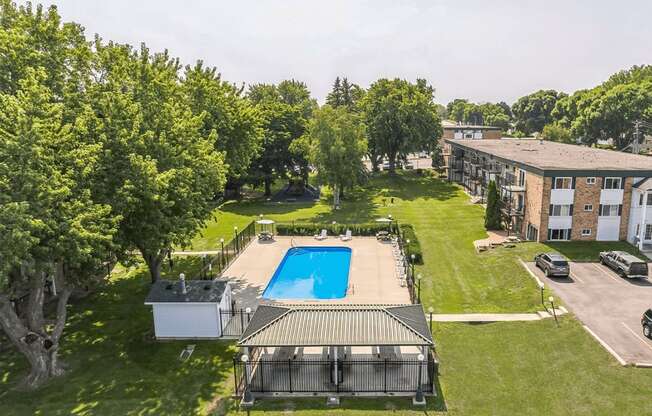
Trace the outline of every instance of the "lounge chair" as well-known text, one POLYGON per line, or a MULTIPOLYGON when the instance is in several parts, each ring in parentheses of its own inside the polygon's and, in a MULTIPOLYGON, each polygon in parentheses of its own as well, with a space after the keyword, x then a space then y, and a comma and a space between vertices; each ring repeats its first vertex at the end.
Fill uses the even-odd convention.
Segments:
POLYGON ((318 240, 325 240, 327 237, 327 231, 326 229, 322 229, 320 234, 319 235, 315 235, 314 238, 318 240))
POLYGON ((346 234, 340 236, 341 241, 348 241, 352 240, 352 233, 350 229, 347 229, 346 232, 346 234))

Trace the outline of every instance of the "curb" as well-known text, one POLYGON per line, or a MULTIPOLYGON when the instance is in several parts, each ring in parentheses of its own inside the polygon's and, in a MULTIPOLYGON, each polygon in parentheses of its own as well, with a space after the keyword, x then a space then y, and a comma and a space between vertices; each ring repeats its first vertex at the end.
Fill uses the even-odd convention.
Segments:
POLYGON ((524 261, 520 258, 519 257, 519 261, 521 264, 531 277, 533 277, 537 283, 539 287, 544 286, 544 283, 540 280, 538 276, 532 272, 524 261))
POLYGON ((599 342, 602 346, 604 348, 623 366, 627 366, 628 364, 625 360, 620 357, 611 347, 596 334, 589 328, 585 325, 582 325, 583 328, 599 342))

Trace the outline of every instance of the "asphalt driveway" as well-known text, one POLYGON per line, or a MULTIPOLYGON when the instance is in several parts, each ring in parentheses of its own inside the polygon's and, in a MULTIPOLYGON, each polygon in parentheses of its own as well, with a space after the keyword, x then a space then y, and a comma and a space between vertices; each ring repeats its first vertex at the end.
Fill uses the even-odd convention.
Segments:
POLYGON ((570 263, 571 273, 570 278, 548 278, 532 263, 525 264, 547 287, 551 288, 563 302, 580 320, 586 326, 623 360, 629 364, 652 365, 652 341, 643 336, 640 318, 645 310, 652 307, 652 276, 648 279, 629 279, 621 278, 607 267, 597 263, 570 263))

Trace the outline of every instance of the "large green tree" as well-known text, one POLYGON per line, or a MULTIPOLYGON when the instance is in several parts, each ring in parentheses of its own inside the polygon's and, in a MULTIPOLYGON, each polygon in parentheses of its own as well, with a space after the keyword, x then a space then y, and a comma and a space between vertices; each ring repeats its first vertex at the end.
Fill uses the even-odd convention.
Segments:
POLYGON ((44 68, 22 71, 15 94, 0 92, 0 325, 18 351, 25 356, 32 369, 21 385, 28 388, 37 388, 49 379, 64 373, 57 354, 67 319, 66 307, 73 290, 90 285, 105 274, 105 262, 112 264, 113 236, 116 232, 117 218, 109 206, 93 200, 93 172, 97 169, 101 148, 86 141, 86 129, 82 122, 66 123, 64 104, 46 86, 47 75, 44 68), (45 303, 51 300, 56 301, 55 309, 50 311, 45 303), (52 290, 46 292, 46 282, 52 290))
POLYGON ((363 175, 364 169, 362 159, 366 151, 366 143, 364 125, 356 114, 350 112, 343 106, 335 108, 326 105, 315 112, 310 122, 307 134, 312 145, 311 160, 317 169, 319 181, 326 184, 333 189, 334 206, 338 206, 341 192, 345 187, 355 185, 363 175))
POLYGON ((89 90, 92 112, 84 121, 90 136, 103 150, 97 180, 101 185, 96 189, 96 198, 111 205, 115 213, 121 217, 117 239, 124 252, 139 251, 148 266, 152 281, 159 279, 161 263, 173 246, 185 246, 201 228, 212 211, 211 200, 222 191, 225 181, 226 170, 223 154, 216 151, 216 131, 206 133, 203 114, 193 114, 189 100, 180 83, 180 64, 165 53, 152 54, 143 44, 138 51, 127 45, 103 44, 97 39, 95 46, 97 52, 93 70, 100 81, 89 90))
POLYGON ((316 107, 316 102, 310 97, 310 93, 305 84, 294 80, 280 82, 278 86, 266 84, 255 84, 250 87, 247 95, 255 105, 261 116, 263 135, 261 150, 258 156, 252 163, 249 173, 249 181, 254 184, 263 183, 266 196, 271 196, 271 184, 277 179, 284 179, 293 174, 300 174, 306 182, 309 170, 308 155, 308 146, 303 145, 301 139, 305 132, 308 120, 316 107))
POLYGON ((553 90, 540 90, 531 94, 521 97, 513 104, 512 109, 516 129, 523 132, 527 135, 542 131, 544 126, 554 121, 551 114, 558 100, 567 95, 553 90))
POLYGON ((430 152, 434 150, 442 133, 441 123, 438 115, 437 108, 433 101, 432 91, 424 87, 423 82, 414 84, 402 79, 380 79, 372 84, 363 100, 364 117, 368 132, 369 148, 369 154, 374 170, 383 156, 388 159, 390 172, 394 172, 397 160, 406 157, 408 153, 423 151, 430 152))
POLYGON ((222 80, 220 75, 215 68, 206 68, 200 60, 193 66, 186 66, 183 82, 183 88, 188 97, 193 114, 203 116, 203 124, 201 130, 201 135, 206 138, 214 132, 216 136, 215 147, 218 152, 225 153, 225 162, 228 166, 227 183, 226 188, 237 194, 245 176, 249 169, 252 162, 260 151, 262 138, 262 118, 250 101, 242 96, 242 89, 222 80))

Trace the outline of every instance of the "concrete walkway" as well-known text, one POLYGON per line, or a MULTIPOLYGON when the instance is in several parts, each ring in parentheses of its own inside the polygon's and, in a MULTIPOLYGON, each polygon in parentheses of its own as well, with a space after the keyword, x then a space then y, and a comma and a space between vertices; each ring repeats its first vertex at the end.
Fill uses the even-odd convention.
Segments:
MULTIPOLYGON (((553 315, 545 311, 540 311, 536 313, 481 313, 459 314, 433 314, 431 319, 435 322, 506 322, 529 321, 535 321, 553 317, 553 315)), ((554 309, 558 317, 567 313, 566 309, 562 307, 554 309)))

